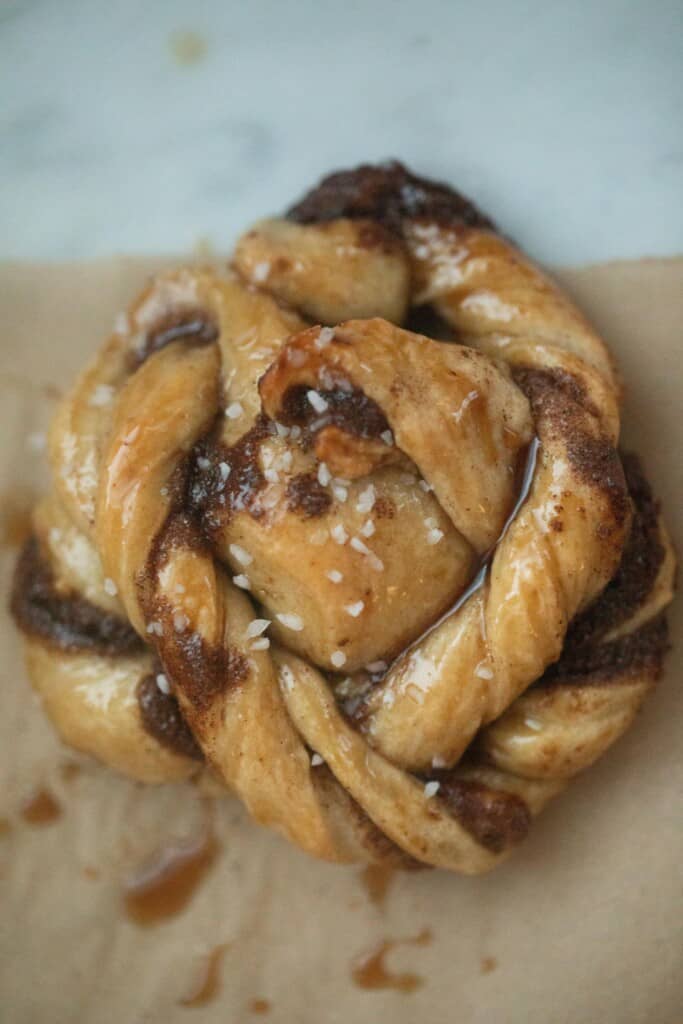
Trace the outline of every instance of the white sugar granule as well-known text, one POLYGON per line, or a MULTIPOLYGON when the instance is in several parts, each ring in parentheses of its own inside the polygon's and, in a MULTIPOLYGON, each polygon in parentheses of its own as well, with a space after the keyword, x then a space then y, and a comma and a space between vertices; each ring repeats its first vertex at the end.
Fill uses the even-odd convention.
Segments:
POLYGON ((300 616, 290 613, 278 613, 276 616, 279 622, 288 629, 295 631, 302 631, 304 627, 304 623, 300 616))

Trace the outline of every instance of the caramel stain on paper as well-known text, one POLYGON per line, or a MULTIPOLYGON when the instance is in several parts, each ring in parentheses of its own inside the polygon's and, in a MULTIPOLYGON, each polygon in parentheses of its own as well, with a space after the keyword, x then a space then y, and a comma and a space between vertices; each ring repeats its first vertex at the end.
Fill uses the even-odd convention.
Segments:
POLYGON ((262 998, 253 998, 249 1004, 249 1009, 252 1014, 264 1015, 270 1012, 271 1004, 269 1000, 262 998))
POLYGON ((44 396, 54 401, 59 401, 62 397, 63 393, 61 389, 52 383, 46 383, 42 389, 44 396))
POLYGON ((94 881, 99 879, 101 874, 99 870, 95 867, 90 865, 86 865, 83 869, 83 877, 88 880, 94 881))
POLYGON ((12 826, 9 819, 5 817, 0 817, 0 838, 8 836, 11 831, 12 826))
POLYGON ((416 937, 400 940, 383 940, 369 952, 357 958, 352 964, 351 972, 354 983, 359 987, 365 989, 391 989, 406 993, 412 992, 424 985, 424 979, 413 972, 395 972, 389 969, 385 962, 386 956, 397 947, 405 945, 427 946, 433 937, 430 929, 423 929, 416 937))
POLYGON ((45 788, 41 788, 26 800, 21 809, 21 814, 24 820, 31 825, 42 826, 52 823, 62 815, 62 808, 51 792, 45 788))
POLYGON ((179 66, 188 67, 198 64, 205 56, 207 49, 206 41, 200 34, 190 30, 172 32, 169 41, 169 47, 174 60, 179 66))
POLYGON ((17 488, 0 496, 0 547, 8 549, 16 549, 22 546, 32 532, 31 512, 37 498, 32 491, 17 488))
POLYGON ((215 862, 220 846, 211 832, 205 832, 201 837, 188 840, 171 842, 161 848, 124 882, 124 900, 127 916, 139 926, 148 927, 180 913, 187 905, 215 862))
POLYGON ((60 767, 60 774, 62 779, 67 783, 72 781, 81 774, 82 769, 81 765, 73 761, 65 761, 60 767))
POLYGON ((370 901, 380 908, 384 906, 390 887, 395 875, 395 869, 379 864, 369 864, 360 872, 360 878, 370 901))
POLYGON ((200 972, 188 994, 179 1000, 179 1005, 192 1008, 204 1006, 213 1001, 220 992, 222 987, 221 974, 222 960, 225 952, 229 947, 229 942, 215 946, 205 959, 200 972))
POLYGON ((482 974, 488 974, 493 972, 497 968, 498 964, 497 960, 493 957, 488 956, 481 959, 480 969, 482 974))

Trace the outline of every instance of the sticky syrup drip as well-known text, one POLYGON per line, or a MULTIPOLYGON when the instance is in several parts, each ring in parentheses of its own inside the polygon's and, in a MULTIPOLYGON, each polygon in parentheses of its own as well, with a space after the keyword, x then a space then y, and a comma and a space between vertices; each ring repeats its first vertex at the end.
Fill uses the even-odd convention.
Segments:
POLYGON ((127 916, 139 926, 149 927, 178 914, 187 906, 214 863, 219 849, 218 843, 210 832, 206 832, 198 838, 182 841, 174 841, 162 847, 136 872, 124 881, 124 902, 127 916))
POLYGON ((353 962, 351 972, 354 983, 359 987, 365 989, 391 989, 405 993, 410 993, 424 985, 424 979, 413 972, 393 972, 386 965, 385 958, 394 949, 402 945, 426 946, 432 941, 432 932, 428 929, 423 929, 416 937, 400 940, 383 940, 369 952, 359 957, 353 962))

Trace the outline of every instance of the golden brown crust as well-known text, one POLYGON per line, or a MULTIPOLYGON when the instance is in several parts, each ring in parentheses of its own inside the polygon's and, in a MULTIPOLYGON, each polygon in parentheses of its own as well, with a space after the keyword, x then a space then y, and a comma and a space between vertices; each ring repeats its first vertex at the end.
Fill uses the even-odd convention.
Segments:
POLYGON ((468 873, 489 870, 523 838, 535 813, 627 728, 659 672, 667 639, 661 613, 672 593, 675 559, 657 508, 638 469, 627 459, 628 485, 618 456, 619 381, 609 352, 570 301, 466 200, 393 164, 333 175, 282 218, 259 223, 238 242, 232 271, 184 270, 158 277, 130 308, 126 332, 110 340, 61 406, 50 436, 56 493, 35 512, 43 562, 31 547, 18 568, 13 609, 26 638, 30 673, 48 711, 67 741, 140 778, 157 781, 196 773, 199 755, 254 816, 318 857, 402 864, 426 863, 468 873), (418 311, 432 338, 400 327, 418 311))

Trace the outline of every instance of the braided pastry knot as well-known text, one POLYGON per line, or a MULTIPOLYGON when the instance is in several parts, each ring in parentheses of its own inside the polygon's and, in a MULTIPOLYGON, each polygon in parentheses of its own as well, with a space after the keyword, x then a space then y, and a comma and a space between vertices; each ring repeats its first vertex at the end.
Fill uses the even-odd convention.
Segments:
POLYGON ((143 293, 62 406, 50 435, 55 491, 35 510, 35 535, 18 564, 12 604, 25 635, 30 676, 64 739, 138 779, 161 782, 208 770, 243 800, 252 815, 320 858, 438 866, 469 873, 491 869, 527 831, 531 816, 624 732, 658 674, 667 637, 661 612, 672 594, 674 558, 653 497, 634 460, 627 461, 628 486, 617 451, 620 385, 605 345, 563 294, 464 199, 393 164, 332 175, 282 219, 261 222, 238 242, 231 270, 188 269, 160 276, 143 293))

